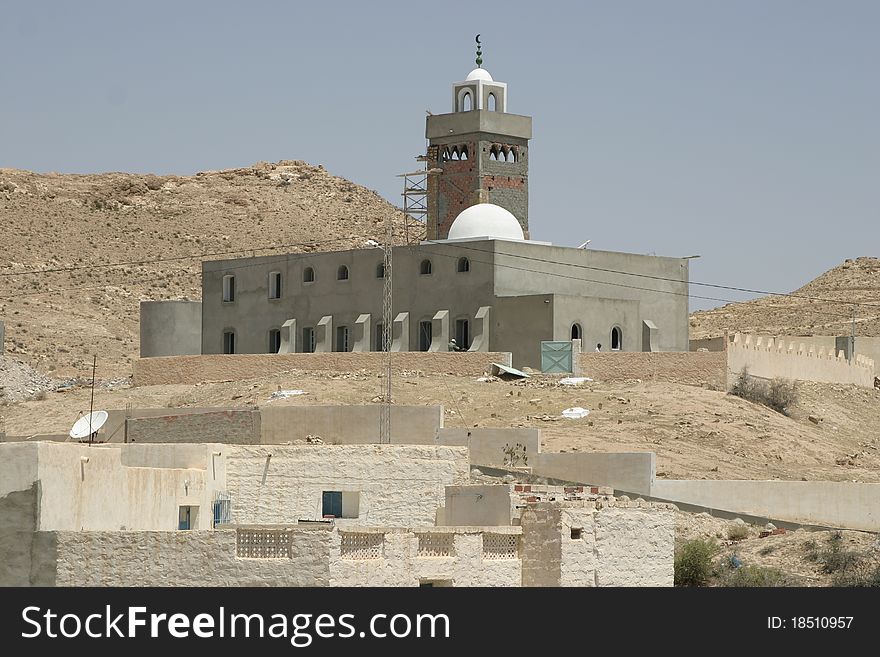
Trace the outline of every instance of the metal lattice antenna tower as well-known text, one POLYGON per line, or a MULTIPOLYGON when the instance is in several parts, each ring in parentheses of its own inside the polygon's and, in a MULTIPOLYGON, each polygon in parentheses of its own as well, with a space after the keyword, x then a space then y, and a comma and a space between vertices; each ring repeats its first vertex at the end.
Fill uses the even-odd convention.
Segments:
POLYGON ((392 369, 392 354, 391 350, 393 333, 392 294, 392 264, 393 242, 393 214, 389 212, 386 222, 386 236, 383 248, 383 271, 384 275, 383 298, 382 348, 385 353, 385 372, 382 399, 382 406, 380 412, 380 428, 379 443, 390 444, 391 440, 392 369))

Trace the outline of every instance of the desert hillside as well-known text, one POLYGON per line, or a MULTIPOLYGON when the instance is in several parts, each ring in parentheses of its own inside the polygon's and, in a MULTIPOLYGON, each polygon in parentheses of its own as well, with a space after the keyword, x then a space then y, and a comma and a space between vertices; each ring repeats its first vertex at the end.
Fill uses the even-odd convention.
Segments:
POLYGON ((403 235, 403 215, 378 194, 302 161, 284 161, 237 169, 203 172, 190 176, 165 176, 113 173, 88 175, 44 174, 0 168, 0 242, 4 255, 0 268, 0 320, 5 321, 7 354, 53 376, 64 377, 90 375, 92 354, 98 354, 101 378, 130 375, 130 361, 139 355, 138 312, 140 300, 200 298, 199 272, 201 259, 319 250, 338 250, 361 246, 366 238, 383 239, 385 218, 392 216, 399 240, 403 235), (108 267, 115 263, 138 263, 108 267))
POLYGON ((852 303, 869 304, 856 307, 856 336, 880 336, 880 257, 861 257, 847 260, 794 292, 804 298, 769 296, 745 302, 728 304, 712 310, 695 312, 691 316, 691 338, 713 337, 728 331, 758 332, 785 335, 835 335, 850 334, 852 303))

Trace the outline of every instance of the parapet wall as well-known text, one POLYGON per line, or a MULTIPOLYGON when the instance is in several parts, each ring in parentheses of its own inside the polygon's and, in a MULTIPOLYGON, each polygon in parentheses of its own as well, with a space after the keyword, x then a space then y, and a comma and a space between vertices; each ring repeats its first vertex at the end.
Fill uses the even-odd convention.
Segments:
POLYGON ((585 352, 575 355, 575 375, 589 377, 597 381, 608 382, 631 380, 670 382, 691 385, 706 385, 718 389, 725 389, 727 384, 726 367, 726 355, 723 351, 713 352, 695 352, 585 352))
POLYGON ((842 353, 803 342, 790 342, 786 340, 747 335, 736 333, 728 344, 727 355, 727 365, 731 382, 746 367, 752 376, 770 379, 778 377, 786 379, 855 385, 870 388, 874 386, 874 360, 858 354, 849 362, 842 353))
MULTIPOLYGON (((378 374, 385 371, 387 354, 380 352, 332 352, 321 353, 247 354, 178 356, 140 359, 133 363, 133 384, 137 386, 175 384, 193 384, 203 382, 253 379, 296 371, 329 371, 340 372, 365 371, 378 374)), ((511 365, 511 354, 507 352, 399 352, 392 355, 393 371, 420 371, 426 373, 445 373, 468 376, 478 376, 490 372, 492 363, 511 365)))

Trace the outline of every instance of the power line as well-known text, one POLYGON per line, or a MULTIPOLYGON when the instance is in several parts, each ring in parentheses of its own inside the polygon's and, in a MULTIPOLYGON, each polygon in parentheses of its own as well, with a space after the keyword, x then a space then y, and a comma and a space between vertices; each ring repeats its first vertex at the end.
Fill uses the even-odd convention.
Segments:
POLYGON ((353 238, 348 237, 296 243, 289 243, 260 247, 240 248, 228 251, 208 252, 200 254, 136 261, 123 261, 112 263, 78 265, 32 270, 0 272, 0 277, 50 273, 66 272, 89 269, 89 270, 142 265, 188 260, 196 260, 208 257, 241 253, 249 251, 253 252, 267 250, 308 246, 345 241, 353 238))
MULTIPOLYGON (((874 303, 850 302, 786 293, 780 293, 706 283, 687 281, 671 278, 559 261, 547 260, 530 256, 501 252, 492 252, 456 243, 456 248, 486 254, 490 253, 548 264, 592 270, 690 285, 705 286, 736 291, 835 303, 850 307, 859 306, 876 309, 880 306, 874 303)), ((104 265, 90 265, 62 268, 0 273, 1 276, 58 271, 69 271, 99 267, 105 268, 195 259, 213 255, 225 255, 242 252, 306 246, 351 240, 351 237, 251 248, 239 248, 235 250, 153 260, 121 262, 104 265)), ((547 271, 542 274, 583 282, 619 287, 660 294, 664 294, 725 303, 738 303, 737 300, 646 287, 617 282, 597 280, 547 271)), ((299 261, 306 258, 323 256, 330 252, 295 252, 275 256, 265 255, 260 262, 222 267, 223 272, 258 267, 277 262, 284 262, 295 256, 299 261)), ((65 288, 38 292, 0 296, 3 299, 42 295, 55 292, 106 287, 117 283, 107 283, 98 286, 65 288)), ((456 254, 443 253, 426 249, 425 244, 440 245, 444 242, 426 241, 413 246, 420 251, 441 257, 458 258, 456 254)), ((535 269, 485 260, 474 260, 474 262, 531 273, 535 273, 535 269)), ((141 279, 134 281, 122 281, 118 285, 146 282, 153 279, 141 279)), ((836 313, 814 310, 814 313, 837 317, 836 313)))
MULTIPOLYGON (((691 285, 755 294, 795 298, 841 304, 850 306, 855 305, 862 305, 871 307, 880 308, 880 305, 856 302, 849 302, 838 299, 830 299, 790 293, 784 293, 738 287, 719 284, 677 279, 654 275, 604 268, 581 264, 547 260, 540 258, 518 254, 502 252, 493 252, 499 255, 536 261, 548 264, 555 264, 578 268, 663 281, 681 283, 685 282, 691 285)), ((485 250, 465 246, 457 242, 455 247, 486 253, 485 250)), ((438 243, 433 241, 425 241, 429 243, 438 243)))

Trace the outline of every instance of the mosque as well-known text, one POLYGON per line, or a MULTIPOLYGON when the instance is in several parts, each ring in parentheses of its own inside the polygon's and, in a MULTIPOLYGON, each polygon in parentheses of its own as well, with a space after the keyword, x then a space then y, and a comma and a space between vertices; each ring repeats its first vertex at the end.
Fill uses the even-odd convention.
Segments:
MULTIPOLYGON (((580 339, 586 349, 601 343, 603 351, 688 351, 688 259, 556 246, 529 239, 528 190, 529 143, 532 135, 531 117, 508 112, 507 83, 496 82, 484 67, 478 49, 476 68, 452 87, 452 111, 426 118, 428 183, 426 241, 394 247, 392 272, 394 321, 392 351, 446 351, 449 338, 467 350, 512 352, 515 367, 541 367, 541 342, 580 339)), ((201 354, 345 351, 379 351, 383 349, 383 295, 385 271, 382 248, 317 253, 297 253, 204 262, 202 271, 201 354)))

